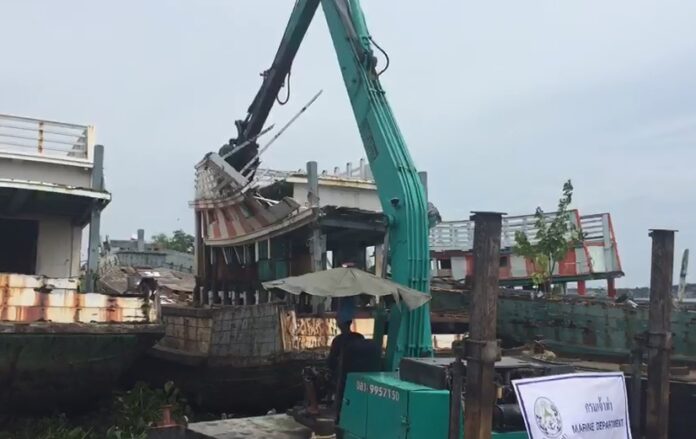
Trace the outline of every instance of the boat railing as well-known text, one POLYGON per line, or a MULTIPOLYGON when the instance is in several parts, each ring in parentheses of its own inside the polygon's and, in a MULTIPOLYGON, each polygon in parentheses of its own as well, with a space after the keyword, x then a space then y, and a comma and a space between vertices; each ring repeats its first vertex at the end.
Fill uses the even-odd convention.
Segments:
POLYGON ((331 174, 324 170, 321 175, 324 176, 332 176, 349 179, 356 179, 370 181, 374 181, 370 166, 363 157, 361 158, 356 167, 352 162, 348 162, 344 170, 342 170, 338 167, 334 167, 333 172, 331 174))
MULTIPOLYGON (((444 221, 431 229, 430 236, 430 248, 434 251, 450 251, 454 250, 467 251, 473 249, 473 242, 474 226, 471 220, 459 220, 457 221, 444 221)), ((604 213, 580 216, 576 210, 570 210, 568 214, 568 221, 574 223, 583 234, 583 242, 600 242, 610 244, 613 239, 609 214, 604 213)), ((534 215, 524 215, 522 216, 512 216, 503 218, 501 237, 501 248, 512 248, 515 244, 515 234, 521 232, 534 244, 538 230, 536 226, 536 219, 534 215)), ((545 213, 544 218, 547 223, 552 222, 557 213, 545 213)))
MULTIPOLYGON (((347 163, 344 169, 335 166, 332 170, 323 170, 320 174, 320 178, 332 178, 350 180, 356 180, 372 182, 374 179, 369 164, 364 158, 359 160, 357 165, 351 162, 347 163)), ((253 186, 256 187, 264 187, 272 184, 278 181, 284 180, 292 176, 304 175, 307 172, 301 169, 296 171, 287 171, 275 170, 267 168, 259 168, 257 172, 253 186)))
POLYGON ((583 239, 586 241, 603 241, 606 239, 613 239, 613 235, 611 231, 609 213, 602 213, 600 214, 595 214, 583 216, 581 218, 581 229, 583 233, 583 239))
POLYGON ((74 124, 5 114, 0 114, 0 157, 26 160, 49 161, 80 165, 89 167, 93 161, 94 139, 94 126, 74 124))

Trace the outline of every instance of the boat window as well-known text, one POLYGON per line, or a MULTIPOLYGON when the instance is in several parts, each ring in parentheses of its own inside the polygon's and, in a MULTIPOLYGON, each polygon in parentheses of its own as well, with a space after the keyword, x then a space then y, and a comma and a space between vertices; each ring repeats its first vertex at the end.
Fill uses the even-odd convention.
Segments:
POLYGON ((257 255, 257 260, 263 260, 270 259, 270 240, 263 240, 256 243, 258 248, 257 255))
POLYGON ((0 242, 3 244, 0 247, 0 272, 23 274, 36 274, 36 260, 38 236, 38 221, 0 218, 0 242))
POLYGON ((450 259, 440 259, 438 260, 440 268, 441 269, 450 269, 452 268, 450 259))

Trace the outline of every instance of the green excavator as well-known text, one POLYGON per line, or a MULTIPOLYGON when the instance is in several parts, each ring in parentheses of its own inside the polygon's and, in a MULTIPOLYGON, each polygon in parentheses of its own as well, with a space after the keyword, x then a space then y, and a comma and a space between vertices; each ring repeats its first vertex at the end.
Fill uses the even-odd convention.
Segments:
MULTIPOLYGON (((237 151, 227 159, 235 168, 245 170, 248 177, 256 168, 248 163, 258 160, 258 145, 256 141, 290 71, 295 56, 320 3, 329 29, 345 85, 374 179, 388 227, 386 242, 389 254, 392 280, 420 291, 428 292, 430 273, 428 207, 425 191, 378 77, 385 69, 378 70, 375 49, 381 51, 369 33, 359 0, 297 0, 271 67, 263 73, 263 83, 249 108, 246 118, 236 122, 238 133, 220 152, 237 151)), ((433 359, 432 341, 429 309, 427 305, 411 311, 395 306, 388 311, 388 322, 375 318, 375 340, 381 340, 387 326, 387 345, 380 371, 348 374, 340 407, 338 431, 343 438, 358 439, 409 438, 414 439, 446 439, 448 435, 450 393, 445 380, 447 359, 433 359)), ((494 438, 527 438, 526 434, 518 431, 493 433, 494 438)))

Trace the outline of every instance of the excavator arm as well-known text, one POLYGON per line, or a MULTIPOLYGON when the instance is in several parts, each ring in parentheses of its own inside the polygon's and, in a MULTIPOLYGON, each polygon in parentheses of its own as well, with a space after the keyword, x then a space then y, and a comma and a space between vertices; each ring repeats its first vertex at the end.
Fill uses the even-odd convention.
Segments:
MULTIPOLYGON (((377 60, 373 51, 374 44, 368 30, 359 0, 297 0, 272 66, 264 75, 263 84, 250 107, 246 119, 237 123, 239 135, 225 147, 231 148, 252 138, 260 132, 317 8, 321 3, 357 124, 376 185, 383 211, 388 221, 388 248, 390 256, 392 280, 421 291, 428 291, 430 270, 428 240, 428 208, 424 189, 385 95, 376 70, 377 60)), ((396 306, 390 311, 385 368, 395 371, 402 356, 421 357, 432 355, 429 307, 427 305, 413 311, 396 306)), ((240 153, 231 156, 244 165, 256 155, 240 153)))
MULTIPOLYGON (((309 26, 318 7, 320 0, 309 0, 307 1, 297 1, 287 25, 280 44, 271 67, 262 73, 263 81, 260 88, 248 109, 246 117, 242 120, 235 121, 237 132, 237 137, 232 139, 220 149, 220 155, 224 156, 239 146, 247 144, 225 159, 239 171, 251 160, 257 161, 258 146, 255 139, 261 132, 275 101, 290 72, 292 63, 309 26)), ((255 163, 246 174, 251 177, 258 163, 255 163)))
MULTIPOLYGON (((428 291, 430 270, 428 240, 428 208, 424 189, 376 72, 376 58, 373 51, 373 42, 368 30, 359 0, 321 0, 322 6, 362 141, 376 184, 383 211, 388 220, 389 234, 388 242, 392 277, 394 281, 421 291, 428 291)), ((429 306, 425 306, 409 312, 404 308, 393 307, 390 313, 386 366, 390 370, 396 369, 403 356, 418 357, 432 355, 429 306)))

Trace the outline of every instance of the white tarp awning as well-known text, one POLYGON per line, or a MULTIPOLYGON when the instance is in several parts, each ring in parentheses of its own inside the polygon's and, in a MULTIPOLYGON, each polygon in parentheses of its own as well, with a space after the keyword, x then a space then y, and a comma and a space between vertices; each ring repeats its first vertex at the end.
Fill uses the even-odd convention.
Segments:
POLYGON ((362 294, 379 297, 392 295, 397 302, 403 301, 409 309, 415 309, 427 303, 431 298, 430 294, 407 287, 356 268, 348 267, 341 267, 328 270, 310 273, 303 275, 264 282, 263 285, 265 289, 277 288, 292 294, 298 295, 303 292, 314 296, 331 297, 343 297, 356 296, 362 294))

